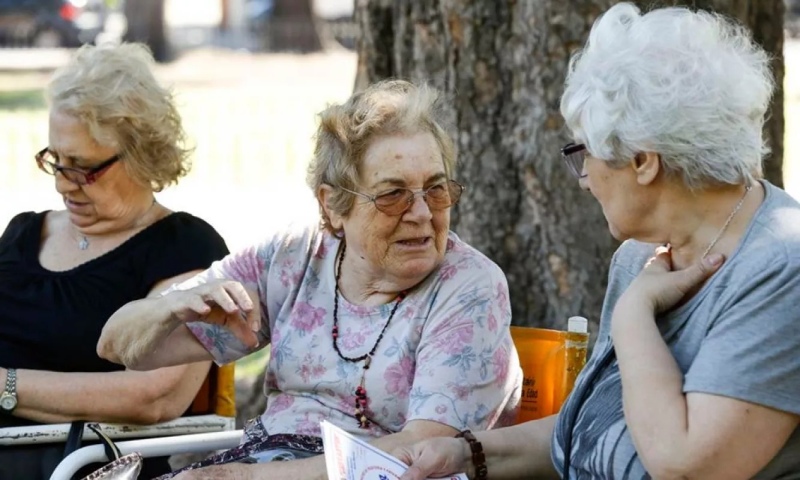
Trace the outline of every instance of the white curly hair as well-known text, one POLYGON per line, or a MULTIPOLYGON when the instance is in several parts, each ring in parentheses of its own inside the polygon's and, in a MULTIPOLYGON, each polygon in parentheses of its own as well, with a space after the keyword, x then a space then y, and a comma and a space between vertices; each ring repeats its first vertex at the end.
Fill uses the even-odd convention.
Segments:
POLYGON ((638 152, 658 152, 666 173, 679 176, 688 187, 693 189, 715 184, 744 184, 762 176, 762 159, 769 151, 763 137, 763 126, 774 88, 769 55, 753 41, 748 29, 720 15, 683 8, 662 8, 643 14, 632 3, 618 3, 596 20, 585 47, 572 57, 560 110, 576 141, 585 143, 590 154, 615 166, 628 163, 638 152))

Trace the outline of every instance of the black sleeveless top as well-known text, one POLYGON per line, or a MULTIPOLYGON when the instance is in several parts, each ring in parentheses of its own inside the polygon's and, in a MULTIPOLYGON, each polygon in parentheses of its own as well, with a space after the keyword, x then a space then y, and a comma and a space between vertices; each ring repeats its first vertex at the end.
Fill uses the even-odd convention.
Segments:
MULTIPOLYGON (((46 213, 26 212, 13 217, 0 240, 0 367, 70 372, 103 372, 121 370, 125 367, 100 359, 95 352, 102 327, 114 312, 128 302, 145 297, 157 282, 190 271, 205 268, 228 253, 224 240, 209 224, 189 214, 181 212, 171 214, 143 230, 112 251, 67 271, 55 272, 44 269, 38 260, 42 229, 46 213)), ((0 415, 0 427, 28 423, 21 419, 0 415)))
MULTIPOLYGON (((149 226, 112 251, 68 271, 55 272, 44 269, 38 260, 43 225, 46 213, 25 212, 13 218, 0 239, 0 366, 66 372, 104 372, 122 370, 122 366, 100 359, 96 354, 96 345, 102 328, 111 314, 128 302, 145 297, 156 284, 165 279, 191 271, 205 268, 228 253, 224 240, 208 223, 187 213, 174 213, 149 226)), ((63 456, 64 444, 40 444, 0 448, 0 480, 23 478, 34 480, 47 480, 63 456)), ((146 459, 140 478, 151 478, 170 471, 166 457, 146 459)), ((36 422, 0 413, 0 427, 30 425, 36 422)), ((95 464, 82 469, 79 478, 101 465, 95 464)))

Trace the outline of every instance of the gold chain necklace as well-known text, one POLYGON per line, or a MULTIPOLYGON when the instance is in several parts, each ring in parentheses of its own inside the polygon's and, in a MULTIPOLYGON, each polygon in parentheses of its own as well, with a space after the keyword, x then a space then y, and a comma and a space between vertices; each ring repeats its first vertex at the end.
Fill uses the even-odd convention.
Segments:
POLYGON ((735 216, 739 211, 743 205, 748 193, 752 189, 752 185, 748 185, 745 190, 744 194, 730 214, 724 224, 715 237, 710 243, 703 253, 701 258, 705 258, 716 244, 727 229, 735 216))

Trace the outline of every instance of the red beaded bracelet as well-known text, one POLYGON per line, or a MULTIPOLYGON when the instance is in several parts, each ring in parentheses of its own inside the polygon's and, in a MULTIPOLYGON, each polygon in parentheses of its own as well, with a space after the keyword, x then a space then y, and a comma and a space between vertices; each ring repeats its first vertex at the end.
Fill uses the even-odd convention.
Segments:
POLYGON ((456 435, 456 438, 463 438, 468 442, 472 455, 472 462, 475 469, 475 475, 474 480, 487 480, 488 476, 488 469, 486 464, 486 460, 481 443, 476 438, 470 430, 465 430, 456 435))

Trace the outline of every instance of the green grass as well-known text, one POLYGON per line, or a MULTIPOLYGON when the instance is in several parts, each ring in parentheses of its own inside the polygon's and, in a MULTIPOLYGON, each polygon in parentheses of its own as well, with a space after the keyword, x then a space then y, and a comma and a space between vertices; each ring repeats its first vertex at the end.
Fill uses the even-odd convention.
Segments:
POLYGON ((0 110, 36 110, 43 109, 46 107, 43 90, 39 89, 30 89, 28 90, 0 91, 0 110))
POLYGON ((257 376, 265 367, 269 360, 270 352, 270 346, 268 346, 260 351, 250 355, 236 362, 236 376, 239 378, 249 378, 257 376))

